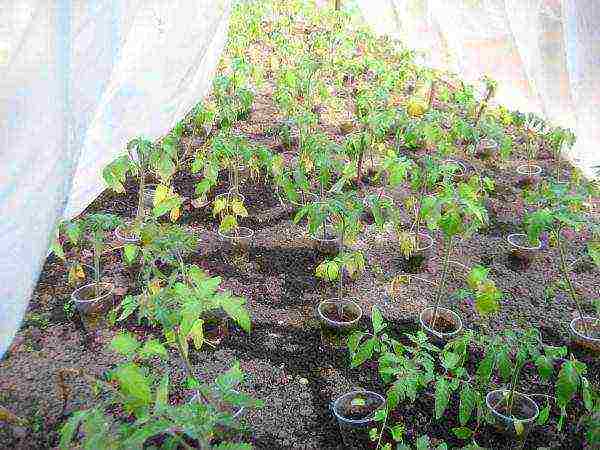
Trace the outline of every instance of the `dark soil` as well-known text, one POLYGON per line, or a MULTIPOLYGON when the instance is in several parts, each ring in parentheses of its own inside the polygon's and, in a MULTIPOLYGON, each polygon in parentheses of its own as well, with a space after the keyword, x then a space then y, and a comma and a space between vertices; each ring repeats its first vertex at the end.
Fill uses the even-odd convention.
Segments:
POLYGON ((526 271, 530 267, 531 263, 531 256, 522 252, 517 250, 513 250, 508 254, 507 259, 507 267, 515 272, 521 272, 526 271))
POLYGON ((329 319, 336 322, 350 322, 354 320, 358 317, 358 312, 351 308, 346 307, 340 310, 337 306, 338 305, 330 304, 320 308, 324 316, 329 319))
POLYGON ((349 399, 340 405, 339 410, 344 418, 354 420, 360 420, 370 417, 382 404, 375 398, 359 394, 349 399))
MULTIPOLYGON (((437 320, 436 321, 434 330, 440 333, 450 333, 455 332, 457 328, 455 323, 438 314, 437 320)), ((432 319, 426 324, 432 329, 432 319)))
POLYGON ((420 273, 424 271, 426 267, 427 259, 424 254, 415 254, 406 259, 404 256, 400 256, 394 260, 395 265, 400 271, 411 274, 415 274, 420 273))
POLYGON ((495 411, 499 413, 508 417, 514 417, 520 420, 526 420, 531 418, 535 415, 535 410, 529 406, 529 403, 515 399, 513 406, 512 411, 509 411, 509 407, 507 402, 500 400, 500 403, 498 405, 492 404, 495 411))

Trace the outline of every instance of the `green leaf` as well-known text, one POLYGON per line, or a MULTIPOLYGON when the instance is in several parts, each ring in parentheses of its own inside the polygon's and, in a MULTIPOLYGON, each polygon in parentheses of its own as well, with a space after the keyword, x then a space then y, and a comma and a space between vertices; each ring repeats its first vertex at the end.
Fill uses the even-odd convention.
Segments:
POLYGON ((219 226, 219 230, 222 232, 228 232, 233 230, 237 228, 238 224, 237 219, 232 215, 225 215, 222 220, 219 226))
POLYGON ((200 351, 204 342, 204 321, 201 319, 197 319, 192 326, 188 334, 188 338, 192 338, 196 350, 200 351))
POLYGON ((172 426, 172 422, 166 419, 160 419, 148 423, 136 429, 130 437, 123 441, 122 448, 131 449, 137 448, 141 449, 147 440, 164 432, 172 426))
POLYGON ((545 425, 549 417, 550 412, 550 408, 548 404, 546 404, 546 406, 542 409, 540 411, 537 420, 537 424, 539 425, 545 425))
POLYGON ((489 383, 493 369, 494 365, 495 355, 493 352, 488 352, 485 356, 481 361, 477 369, 477 376, 479 379, 479 381, 485 384, 489 383))
POLYGON ((229 317, 231 317, 245 332, 250 332, 251 328, 251 320, 248 312, 244 305, 245 300, 239 297, 234 297, 228 296, 225 300, 221 302, 221 306, 225 311, 229 317))
POLYGON ((442 363, 443 367, 447 370, 451 370, 455 368, 460 361, 460 356, 455 353, 451 352, 445 352, 443 355, 443 359, 442 363))
POLYGON ((148 358, 154 356, 158 356, 164 359, 168 359, 168 353, 165 347, 156 339, 151 339, 146 341, 142 347, 140 351, 141 356, 148 358))
POLYGON ((64 250, 58 239, 54 239, 51 245, 50 250, 55 256, 65 261, 65 257, 64 250))
POLYGON ((580 383, 580 377, 573 362, 571 361, 566 361, 562 366, 559 372, 558 379, 555 387, 558 406, 565 409, 567 405, 577 391, 580 383))
POLYGON ((72 448, 71 443, 73 440, 75 433, 79 427, 80 423, 85 420, 88 415, 92 410, 86 410, 74 412, 72 416, 67 420, 61 428, 60 433, 60 437, 59 448, 62 450, 67 450, 72 448))
POLYGON ((476 407, 477 403, 477 395, 476 391, 467 385, 462 389, 460 393, 459 416, 459 420, 461 425, 463 426, 467 424, 472 414, 476 407))
POLYGON ((136 338, 133 334, 126 332, 119 332, 111 341, 111 348, 122 355, 130 357, 136 352, 140 345, 136 338))
POLYGON ((502 349, 497 356, 497 363, 499 372, 502 379, 506 381, 510 378, 512 370, 512 365, 508 357, 506 349, 502 349))
POLYGON ((114 378, 117 380, 120 388, 125 397, 124 405, 128 411, 134 412, 142 407, 149 406, 151 399, 151 389, 148 379, 141 368, 132 363, 128 363, 119 367, 113 371, 114 378))
POLYGON ((429 437, 425 435, 418 438, 415 443, 416 447, 417 450, 430 450, 431 446, 430 445, 430 441, 429 437))
POLYGON ((158 162, 157 166, 157 170, 162 181, 166 184, 174 174, 176 169, 175 165, 167 153, 166 152, 161 155, 161 157, 158 162))
POLYGON ((455 236, 461 231, 463 225, 462 220, 460 216, 457 212, 449 212, 441 216, 439 222, 439 226, 442 231, 446 237, 450 237, 455 236))
POLYGON ((375 335, 379 334, 385 327, 386 325, 384 321, 383 317, 378 307, 373 305, 372 310, 372 324, 374 332, 375 335))
POLYGON ((136 296, 127 295, 123 299, 118 307, 122 310, 120 315, 117 319, 117 321, 121 321, 126 319, 136 310, 139 305, 138 297, 136 296))
POLYGON ((490 269, 485 267, 481 265, 475 265, 468 274, 467 279, 467 283, 471 290, 475 290, 487 279, 490 269))
POLYGON ((540 377, 546 380, 550 378, 553 372, 553 365, 552 360, 549 356, 539 355, 535 361, 540 377))
POLYGON ((587 247, 588 254, 592 260, 597 269, 600 269, 600 242, 595 242, 592 241, 588 242, 587 247))
POLYGON ((356 350, 361 340, 365 335, 365 333, 360 331, 356 331, 351 334, 348 338, 347 342, 348 348, 351 354, 356 352, 356 350))
MULTIPOLYGON (((373 416, 374 421, 384 421, 387 415, 386 409, 382 407, 382 409, 377 410, 373 416)), ((352 402, 353 406, 363 406, 367 403, 364 399, 360 398, 354 398, 352 402), (354 403, 356 401, 359 403, 354 403)))
POLYGON ((452 428, 452 432, 454 433, 457 438, 465 440, 471 438, 473 434, 473 432, 470 428, 466 427, 462 427, 452 428))
POLYGON ((439 377, 436 383, 435 390, 435 417, 438 421, 442 417, 449 403, 450 392, 450 388, 448 382, 445 377, 439 377))
POLYGON ((214 450, 251 450, 253 449, 252 445, 245 443, 230 443, 224 442, 226 443, 221 443, 214 447, 213 446, 214 450))
POLYGON ((390 431, 395 442, 402 442, 404 435, 405 431, 405 427, 401 424, 397 424, 391 427, 390 426, 390 431))
POLYGON ((366 361, 371 358, 376 344, 378 339, 371 337, 360 345, 356 353, 352 355, 351 368, 355 368, 361 365, 366 361))
POLYGON ((77 223, 71 222, 66 224, 66 233, 69 240, 71 244, 77 245, 82 234, 82 227, 77 223))
POLYGON ((138 246, 134 244, 128 243, 129 244, 125 244, 123 250, 124 260, 127 265, 130 265, 134 263, 137 256, 139 252, 139 248, 138 246))
POLYGON ((158 385, 156 390, 155 409, 159 410, 162 408, 167 406, 169 402, 168 398, 169 384, 169 375, 165 374, 162 378, 158 385))

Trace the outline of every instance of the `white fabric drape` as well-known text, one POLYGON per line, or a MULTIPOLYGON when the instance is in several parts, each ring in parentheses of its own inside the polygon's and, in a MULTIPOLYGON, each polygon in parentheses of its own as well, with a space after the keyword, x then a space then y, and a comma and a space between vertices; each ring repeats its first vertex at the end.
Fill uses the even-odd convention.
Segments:
POLYGON ((426 53, 431 66, 449 70, 473 83, 486 73, 500 82, 496 100, 514 109, 542 114, 555 124, 573 129, 578 140, 569 157, 589 176, 593 176, 592 166, 600 165, 600 67, 600 1, 593 0, 346 0, 346 7, 357 7, 375 32, 401 39, 410 47, 426 53))
POLYGON ((48 248, 54 226, 60 217, 72 217, 85 208, 104 188, 101 173, 102 167, 123 150, 127 141, 140 135, 156 138, 166 133, 208 91, 218 59, 225 43, 231 0, 127 0, 123 1, 103 0, 88 2, 69 0, 4 0, 0 6, 0 199, 0 356, 4 353, 22 317, 48 248))

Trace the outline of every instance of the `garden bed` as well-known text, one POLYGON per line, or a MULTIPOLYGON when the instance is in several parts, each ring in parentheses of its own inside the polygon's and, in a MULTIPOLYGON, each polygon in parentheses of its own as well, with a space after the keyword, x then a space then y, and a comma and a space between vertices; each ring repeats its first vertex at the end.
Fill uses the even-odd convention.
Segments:
MULTIPOLYGON (((190 361, 202 379, 213 379, 238 360, 247 379, 239 389, 265 402, 262 409, 249 409, 243 416, 245 441, 260 449, 297 448, 321 450, 343 448, 341 432, 331 411, 332 400, 356 387, 385 393, 386 387, 377 375, 377 363, 372 360, 357 368, 351 368, 347 348, 330 344, 315 311, 319 302, 335 296, 336 287, 314 277, 316 268, 327 258, 315 250, 304 223, 292 222, 298 208, 280 200, 272 180, 248 180, 239 186, 248 215, 238 223, 255 231, 247 254, 236 258, 218 235, 218 224, 209 206, 197 208, 192 205, 197 181, 203 179, 186 164, 172 178, 173 189, 182 199, 180 225, 199 238, 199 247, 185 256, 185 264, 195 264, 211 276, 222 277, 221 287, 247 299, 246 307, 252 320, 252 331, 246 334, 231 322, 215 347, 190 352, 190 361)), ((20 330, 0 366, 0 404, 31 423, 31 428, 1 427, 0 440, 4 449, 53 448, 58 444, 58 429, 72 412, 94 405, 94 396, 83 379, 69 379, 69 398, 64 406, 57 378, 58 369, 77 368, 100 377, 123 359, 106 348, 119 330, 127 330, 142 338, 162 338, 161 329, 137 322, 133 316, 116 327, 103 323, 90 330, 78 314, 65 308, 71 293, 63 262, 52 254, 46 261, 20 330)), ((490 216, 489 224, 459 242, 454 251, 446 290, 453 293, 464 286, 467 269, 481 263, 490 269, 489 277, 503 294, 500 311, 489 318, 484 327, 469 298, 442 297, 441 305, 460 313, 465 329, 492 335, 510 327, 538 327, 545 345, 570 346, 568 323, 577 315, 577 308, 560 289, 551 289, 560 277, 557 251, 545 242, 527 268, 514 262, 506 237, 522 230, 522 220, 526 210, 522 197, 522 177, 515 170, 526 159, 517 147, 510 159, 481 160, 460 147, 452 157, 461 161, 469 173, 491 178, 496 186, 485 203, 490 216)), ((434 244, 422 267, 412 271, 401 257, 390 232, 367 227, 349 248, 363 252, 366 270, 355 280, 346 279, 345 294, 358 302, 364 313, 356 329, 369 329, 371 308, 378 307, 389 324, 389 331, 405 342, 405 333, 417 333, 420 311, 434 302, 432 283, 438 283, 444 257, 441 231, 432 232, 434 244), (390 282, 399 275, 414 275, 410 280, 390 293, 390 282)), ((404 436, 408 443, 428 434, 432 447, 443 441, 453 448, 466 444, 451 432, 458 425, 458 400, 453 397, 442 421, 433 419, 434 399, 431 391, 391 413, 391 420, 405 424, 404 436)), ((281 137, 270 131, 282 122, 274 100, 275 81, 269 77, 257 94, 249 118, 233 125, 233 132, 277 154, 285 150, 281 137)), ((527 438, 524 448, 584 448, 583 427, 577 422, 585 409, 578 399, 569 406, 563 431, 558 431, 556 407, 546 425, 537 425, 527 438)), ((569 241, 567 261, 581 260, 571 278, 581 298, 596 298, 599 270, 585 257, 587 233, 569 241)), ((105 211, 133 221, 138 203, 136 177, 128 177, 123 195, 106 190, 82 215, 105 211)), ((102 258, 103 277, 114 284, 116 304, 137 289, 120 260, 121 243, 111 237, 102 258)), ((488 424, 477 430, 477 444, 492 449, 509 448, 511 441, 488 424)), ((600 383, 600 358, 574 346, 568 350, 587 367, 587 379, 597 387, 600 383)), ((533 367, 525 367, 519 386, 530 394, 549 394, 551 385, 537 376, 533 367)), ((541 180, 552 176, 555 162, 543 149, 533 161, 542 168, 541 180)), ((336 143, 345 139, 338 125, 323 119, 318 128, 336 143)), ((229 188, 226 174, 222 171, 207 197, 208 203, 229 188)), ((409 190, 405 185, 385 188, 395 205, 403 205, 409 190)), ((353 115, 353 84, 347 84, 336 92, 347 105, 346 115, 353 115)), ((399 152, 414 160, 432 151, 428 149, 400 147, 399 152)), ((173 385, 184 378, 184 367, 175 363, 169 368, 173 385)), ((361 198, 377 189, 366 182, 354 184, 361 198)), ((206 141, 201 135, 188 132, 186 138, 202 147, 206 141)), ((269 48, 254 44, 259 49, 257 58, 266 65, 269 48)), ((170 401, 183 402, 185 392, 175 389, 170 401)), ((483 356, 483 348, 472 348, 474 361, 483 356)), ((402 209, 402 221, 410 223, 410 213, 402 209)), ((357 448, 375 448, 375 444, 355 444, 357 448)), ((91 264, 91 253, 83 256, 91 264)))

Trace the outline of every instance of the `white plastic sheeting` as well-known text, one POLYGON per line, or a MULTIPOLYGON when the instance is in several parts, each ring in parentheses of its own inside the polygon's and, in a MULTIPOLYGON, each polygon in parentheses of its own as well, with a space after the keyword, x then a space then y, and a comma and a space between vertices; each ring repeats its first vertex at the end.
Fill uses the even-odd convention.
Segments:
POLYGON ((215 69, 226 39, 231 0, 104 0, 88 1, 66 0, 3 0, 0 6, 0 209, 0 356, 4 353, 22 317, 46 254, 57 219, 75 216, 104 189, 101 172, 104 165, 122 151, 129 140, 140 134, 155 139, 165 134, 209 89, 215 69))
POLYGON ((388 34, 405 42, 408 47, 424 52, 431 66, 452 71, 468 81, 475 82, 485 73, 500 82, 496 100, 514 109, 541 114, 557 125, 573 129, 577 136, 577 142, 569 156, 588 176, 593 176, 592 166, 600 165, 600 27, 600 0, 343 0, 348 6, 357 6, 368 24, 379 34, 388 34))

